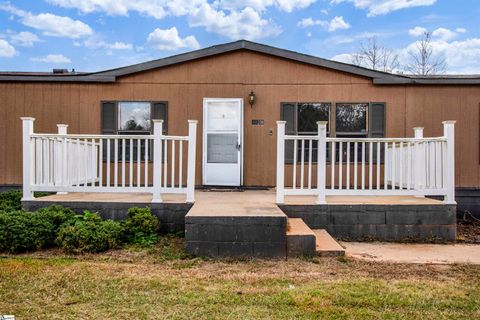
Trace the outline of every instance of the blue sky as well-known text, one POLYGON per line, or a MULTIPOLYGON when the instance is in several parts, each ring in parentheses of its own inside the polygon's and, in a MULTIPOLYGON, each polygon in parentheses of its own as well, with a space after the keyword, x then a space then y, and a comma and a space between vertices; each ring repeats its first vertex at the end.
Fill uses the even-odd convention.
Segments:
POLYGON ((48 71, 54 68, 74 68, 78 71, 96 71, 141 62, 240 39, 246 39, 317 56, 348 62, 361 44, 372 37, 397 54, 402 65, 408 63, 409 53, 424 31, 433 31, 432 44, 434 54, 445 59, 448 73, 480 73, 480 1, 476 0, 172 0, 33 0, 6 1, 0 0, 0 71, 48 71))

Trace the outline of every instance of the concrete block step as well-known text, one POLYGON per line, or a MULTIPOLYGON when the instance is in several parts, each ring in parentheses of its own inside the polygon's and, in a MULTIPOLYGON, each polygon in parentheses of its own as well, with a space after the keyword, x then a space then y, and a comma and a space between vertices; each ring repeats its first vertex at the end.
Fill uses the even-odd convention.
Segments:
POLYGON ((318 256, 323 257, 330 257, 345 256, 345 250, 326 230, 322 229, 314 229, 313 232, 316 237, 316 252, 318 256))
POLYGON ((301 218, 289 218, 287 222, 287 257, 312 256, 316 255, 316 239, 315 234, 304 222, 301 218))

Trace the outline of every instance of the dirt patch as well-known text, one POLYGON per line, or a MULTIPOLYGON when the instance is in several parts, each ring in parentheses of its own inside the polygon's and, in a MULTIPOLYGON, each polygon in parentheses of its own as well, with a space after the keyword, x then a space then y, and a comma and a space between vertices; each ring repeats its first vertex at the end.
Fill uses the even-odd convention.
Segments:
POLYGON ((480 219, 476 218, 469 211, 465 211, 461 217, 457 218, 457 241, 460 242, 465 243, 480 244, 480 219))

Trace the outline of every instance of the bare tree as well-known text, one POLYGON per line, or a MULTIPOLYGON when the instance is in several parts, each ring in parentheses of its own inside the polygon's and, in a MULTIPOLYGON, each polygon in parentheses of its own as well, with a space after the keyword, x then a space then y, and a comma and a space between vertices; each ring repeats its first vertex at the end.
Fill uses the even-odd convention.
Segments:
POLYGON ((351 62, 356 65, 357 65, 375 70, 378 70, 388 72, 393 72, 399 67, 398 54, 379 43, 377 37, 372 37, 367 40, 367 42, 362 42, 357 52, 353 54, 351 62))
POLYGON ((410 58, 410 63, 405 67, 410 73, 420 75, 432 75, 445 73, 446 69, 446 63, 444 58, 436 56, 434 56, 434 52, 433 47, 431 41, 432 32, 425 32, 423 38, 416 43, 416 47, 413 52, 409 52, 410 58))

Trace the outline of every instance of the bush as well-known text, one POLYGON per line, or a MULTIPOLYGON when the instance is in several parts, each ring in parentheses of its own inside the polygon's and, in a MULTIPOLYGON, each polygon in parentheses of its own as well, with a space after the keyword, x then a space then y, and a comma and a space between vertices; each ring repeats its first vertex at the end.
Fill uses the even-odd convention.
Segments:
POLYGON ((8 190, 10 191, 1 192, 0 195, 0 210, 5 211, 14 211, 21 210, 21 204, 22 192, 19 190, 8 190))
POLYGON ((84 215, 78 215, 72 220, 62 226, 59 231, 56 241, 57 245, 62 248, 67 252, 72 253, 96 253, 105 251, 119 247, 122 243, 124 229, 121 223, 111 220, 102 220, 97 214, 85 211, 84 215))
POLYGON ((53 244, 53 240, 55 237, 55 227, 53 223, 47 219, 35 213, 20 211, 9 211, 11 212, 0 211, 0 252, 18 253, 37 250, 48 247, 53 244))
POLYGON ((156 244, 157 240, 157 233, 159 226, 159 222, 157 217, 153 214, 149 208, 130 208, 127 213, 128 218, 124 222, 126 240, 127 242, 142 246, 150 246, 156 244))

